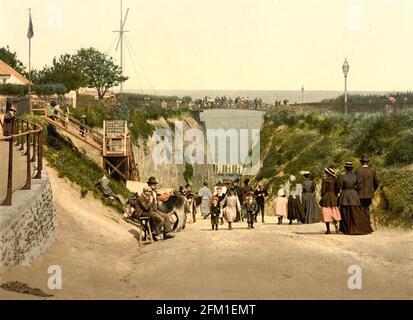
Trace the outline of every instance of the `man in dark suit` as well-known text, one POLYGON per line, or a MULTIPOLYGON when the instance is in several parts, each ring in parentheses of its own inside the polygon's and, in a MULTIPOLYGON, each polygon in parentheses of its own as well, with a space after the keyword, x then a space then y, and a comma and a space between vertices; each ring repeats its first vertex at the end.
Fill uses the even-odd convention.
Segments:
MULTIPOLYGON (((260 182, 254 192, 255 198, 260 211, 262 216, 262 223, 265 223, 264 217, 265 205, 265 197, 267 197, 269 195, 267 191, 260 182)), ((257 222, 257 218, 255 215, 255 222, 257 222)))
POLYGON ((133 218, 146 217, 152 218, 151 219, 153 229, 154 241, 158 239, 155 237, 163 233, 163 240, 169 239, 175 237, 169 234, 170 231, 172 231, 172 224, 169 219, 168 215, 162 213, 154 209, 152 189, 149 187, 145 187, 142 194, 140 196, 132 198, 128 200, 127 205, 134 207, 135 211, 133 214, 133 218))
POLYGON ((357 180, 357 189, 358 195, 360 199, 361 204, 366 214, 370 220, 369 208, 372 202, 374 196, 374 192, 378 189, 379 183, 376 172, 374 169, 369 168, 369 160, 366 155, 362 155, 361 160, 360 158, 361 168, 356 172, 357 180))

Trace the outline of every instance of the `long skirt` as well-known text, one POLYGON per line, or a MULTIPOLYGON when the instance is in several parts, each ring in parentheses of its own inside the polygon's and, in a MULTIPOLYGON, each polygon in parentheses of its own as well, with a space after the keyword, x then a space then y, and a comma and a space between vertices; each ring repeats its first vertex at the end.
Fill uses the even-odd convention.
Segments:
POLYGON ((305 218, 304 223, 308 224, 315 223, 319 223, 321 220, 321 215, 319 207, 315 200, 313 193, 303 193, 302 196, 305 218))
POLYGON ((341 219, 340 211, 339 211, 338 207, 324 207, 322 208, 323 218, 323 222, 327 222, 340 221, 341 219))
POLYGON ((201 211, 202 217, 204 217, 208 215, 209 215, 210 211, 210 200, 207 198, 203 199, 202 199, 201 205, 200 208, 201 206, 201 211))
POLYGON ((295 200, 291 195, 288 200, 288 219, 290 220, 294 220, 296 219, 302 222, 305 220, 304 213, 304 208, 298 196, 295 200))
POLYGON ((369 234, 373 232, 368 218, 364 211, 361 207, 357 206, 340 206, 340 211, 342 219, 340 223, 340 231, 345 234, 354 235, 362 235, 369 234))

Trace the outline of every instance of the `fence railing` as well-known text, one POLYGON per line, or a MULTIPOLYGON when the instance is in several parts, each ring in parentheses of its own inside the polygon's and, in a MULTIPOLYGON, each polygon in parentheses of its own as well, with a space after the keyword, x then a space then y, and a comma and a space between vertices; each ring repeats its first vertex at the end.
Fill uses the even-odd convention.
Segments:
POLYGON ((5 141, 9 143, 8 154, 7 185, 7 190, 6 197, 0 206, 8 206, 12 205, 13 183, 13 157, 14 149, 17 148, 25 154, 26 158, 26 167, 27 171, 26 182, 20 190, 31 190, 32 170, 32 164, 36 163, 35 169, 36 173, 32 179, 40 179, 43 166, 43 139, 42 134, 43 128, 40 126, 24 119, 20 118, 14 118, 12 134, 9 136, 1 137, 0 141, 5 141))

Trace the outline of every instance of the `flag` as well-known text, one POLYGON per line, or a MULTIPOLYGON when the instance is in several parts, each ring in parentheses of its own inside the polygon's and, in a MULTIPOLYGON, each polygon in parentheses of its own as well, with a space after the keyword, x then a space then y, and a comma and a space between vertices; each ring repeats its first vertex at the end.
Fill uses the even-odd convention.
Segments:
POLYGON ((32 21, 31 14, 30 12, 29 14, 29 23, 27 35, 27 38, 30 39, 32 38, 34 34, 32 21))

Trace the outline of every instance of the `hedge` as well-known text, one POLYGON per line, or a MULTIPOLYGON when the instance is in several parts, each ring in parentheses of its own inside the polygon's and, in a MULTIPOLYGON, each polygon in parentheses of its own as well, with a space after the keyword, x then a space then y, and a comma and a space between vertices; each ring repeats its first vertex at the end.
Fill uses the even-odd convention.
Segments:
MULTIPOLYGON (((67 88, 61 84, 34 84, 32 87, 32 92, 38 95, 50 95, 55 94, 62 95, 68 92, 67 88)), ((28 94, 28 85, 8 84, 0 84, 0 94, 4 95, 23 96, 28 94)))

